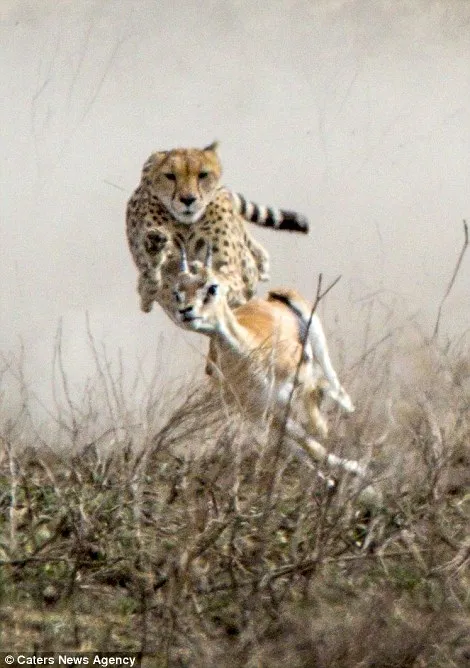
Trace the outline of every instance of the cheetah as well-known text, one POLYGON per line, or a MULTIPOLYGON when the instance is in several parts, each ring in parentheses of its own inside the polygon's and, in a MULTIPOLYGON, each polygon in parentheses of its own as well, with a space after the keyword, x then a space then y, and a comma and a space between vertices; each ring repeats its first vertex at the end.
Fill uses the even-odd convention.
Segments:
POLYGON ((263 247, 252 238, 245 227, 245 220, 266 227, 308 233, 308 220, 295 212, 261 207, 249 201, 220 184, 222 169, 217 150, 218 146, 215 142, 203 149, 183 148, 153 153, 144 164, 140 183, 128 202, 126 221, 128 245, 139 272, 138 285, 142 311, 150 312, 155 301, 164 309, 173 321, 177 322, 174 314, 173 285, 179 270, 180 248, 184 246, 189 262, 200 260, 208 244, 212 247, 214 270, 228 287, 228 304, 233 307, 246 303, 255 293, 258 282, 269 280, 269 255, 263 247))

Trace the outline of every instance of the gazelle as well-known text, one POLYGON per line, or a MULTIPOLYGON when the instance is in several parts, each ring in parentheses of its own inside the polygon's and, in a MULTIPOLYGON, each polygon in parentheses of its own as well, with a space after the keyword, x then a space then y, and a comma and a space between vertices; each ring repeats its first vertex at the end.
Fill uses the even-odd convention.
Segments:
POLYGON ((212 272, 212 256, 209 248, 205 263, 195 262, 188 266, 185 250, 181 248, 180 271, 174 287, 176 317, 182 327, 204 334, 210 338, 209 364, 213 374, 221 385, 225 400, 238 406, 248 418, 257 421, 270 414, 272 427, 291 441, 301 446, 315 462, 361 474, 363 470, 358 461, 345 459, 329 453, 314 437, 327 435, 327 424, 320 411, 321 400, 325 393, 331 395, 348 413, 354 410, 351 400, 340 384, 330 359, 324 331, 317 315, 313 315, 306 344, 302 346, 311 314, 311 306, 296 291, 284 288, 269 292, 267 299, 256 298, 232 310, 228 305, 226 297, 227 289, 220 277, 212 272), (291 409, 286 416, 288 404, 291 409))

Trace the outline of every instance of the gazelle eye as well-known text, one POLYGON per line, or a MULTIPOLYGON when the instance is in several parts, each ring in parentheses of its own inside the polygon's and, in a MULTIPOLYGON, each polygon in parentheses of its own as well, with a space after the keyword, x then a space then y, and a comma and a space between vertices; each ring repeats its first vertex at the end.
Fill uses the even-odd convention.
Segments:
POLYGON ((164 176, 170 181, 176 181, 176 175, 172 173, 164 173, 164 176))
POLYGON ((210 298, 216 295, 218 291, 219 286, 216 284, 212 284, 206 289, 206 294, 204 298, 203 303, 206 304, 209 302, 210 298))
POLYGON ((208 177, 209 176, 209 172, 205 171, 201 171, 198 175, 199 179, 204 179, 208 177))

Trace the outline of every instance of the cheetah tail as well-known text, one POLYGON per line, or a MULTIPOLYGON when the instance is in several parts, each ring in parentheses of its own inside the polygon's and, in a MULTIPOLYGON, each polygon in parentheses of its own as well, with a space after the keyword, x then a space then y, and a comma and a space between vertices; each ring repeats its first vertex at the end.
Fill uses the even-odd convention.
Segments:
POLYGON ((235 205, 235 209, 248 221, 261 226, 270 227, 277 229, 303 233, 308 233, 309 229, 309 223, 307 218, 301 214, 293 211, 261 206, 253 202, 246 200, 242 194, 236 193, 232 193, 235 205))

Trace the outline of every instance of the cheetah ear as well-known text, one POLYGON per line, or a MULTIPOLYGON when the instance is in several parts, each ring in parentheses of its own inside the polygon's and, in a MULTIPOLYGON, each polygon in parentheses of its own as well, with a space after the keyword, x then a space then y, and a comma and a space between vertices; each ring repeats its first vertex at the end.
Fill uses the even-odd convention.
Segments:
POLYGON ((203 150, 205 151, 216 152, 218 148, 219 144, 220 143, 216 140, 209 145, 204 148, 203 150))
POLYGON ((160 165, 167 156, 169 151, 161 151, 152 153, 144 164, 142 172, 145 174, 155 165, 160 165))

